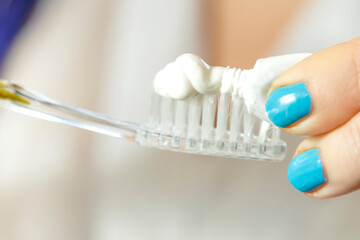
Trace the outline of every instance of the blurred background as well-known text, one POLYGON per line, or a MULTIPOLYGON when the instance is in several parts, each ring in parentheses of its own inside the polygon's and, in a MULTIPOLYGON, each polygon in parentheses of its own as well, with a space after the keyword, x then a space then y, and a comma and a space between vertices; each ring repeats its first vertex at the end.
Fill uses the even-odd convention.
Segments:
MULTIPOLYGON (((301 138, 283 134, 288 144, 288 155, 281 164, 188 155, 145 148, 117 139, 0 110, 0 239, 104 240, 123 239, 143 240, 198 239, 357 239, 360 234, 360 221, 359 192, 334 199, 322 201, 310 199, 292 188, 286 177, 287 167, 294 151, 301 138)), ((155 72, 184 52, 197 53, 212 65, 251 68, 258 58, 288 53, 317 51, 360 35, 360 2, 356 0, 257 0, 86 0, 0 0, 0 77, 15 80, 65 103, 99 112, 121 120, 147 122, 152 82, 155 72)))

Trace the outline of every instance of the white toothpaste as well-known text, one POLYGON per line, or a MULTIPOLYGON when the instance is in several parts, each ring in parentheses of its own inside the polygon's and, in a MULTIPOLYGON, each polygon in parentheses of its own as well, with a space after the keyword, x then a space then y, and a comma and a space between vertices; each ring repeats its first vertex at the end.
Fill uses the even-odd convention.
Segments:
POLYGON ((178 57, 175 61, 170 63, 157 73, 154 80, 154 90, 158 94, 180 100, 188 98, 197 94, 229 94, 236 95, 243 98, 248 111, 263 120, 269 121, 265 110, 266 96, 268 90, 272 82, 282 73, 311 54, 307 53, 298 53, 259 59, 257 60, 253 69, 245 70, 240 69, 209 66, 206 62, 199 57, 193 54, 184 54, 178 57))

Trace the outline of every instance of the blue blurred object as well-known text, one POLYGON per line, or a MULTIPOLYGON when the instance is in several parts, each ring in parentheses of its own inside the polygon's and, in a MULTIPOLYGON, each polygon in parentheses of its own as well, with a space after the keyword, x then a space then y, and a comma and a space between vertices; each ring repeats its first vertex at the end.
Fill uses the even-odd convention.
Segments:
POLYGON ((37 0, 0 0, 0 68, 4 60, 7 52, 17 34, 30 14, 37 0))

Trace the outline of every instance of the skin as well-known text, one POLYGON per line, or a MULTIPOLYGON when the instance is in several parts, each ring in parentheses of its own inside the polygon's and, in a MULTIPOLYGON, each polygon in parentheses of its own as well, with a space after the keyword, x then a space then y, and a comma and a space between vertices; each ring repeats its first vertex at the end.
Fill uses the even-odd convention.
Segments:
MULTIPOLYGON (((310 136, 298 146, 295 155, 313 148, 318 148, 327 181, 320 187, 306 194, 311 197, 319 199, 329 198, 349 193, 360 188, 360 83, 360 38, 331 47, 315 54, 298 64, 282 75, 273 84, 269 93, 279 87, 289 85, 301 81, 305 82, 312 98, 312 108, 309 115, 283 130, 293 134, 310 136)), ((305 5, 307 1, 296 0, 292 1, 278 0, 270 1, 262 0, 258 1, 238 0, 214 0, 206 3, 207 10, 204 28, 209 37, 206 41, 211 52, 210 56, 205 56, 211 65, 252 67, 256 59, 266 55, 282 30, 298 9, 305 5)))
POLYGON ((206 37, 203 42, 208 44, 209 56, 203 55, 204 59, 210 60, 208 64, 216 66, 238 66, 242 68, 251 68, 257 59, 262 57, 269 56, 269 52, 277 40, 294 16, 303 6, 307 4, 308 0, 270 0, 258 0, 254 1, 244 0, 212 0, 206 2, 203 6, 205 18, 202 28, 206 32, 206 37))
POLYGON ((295 155, 314 148, 318 148, 327 181, 322 185, 316 189, 305 194, 313 198, 322 199, 334 197, 346 194, 359 189, 360 187, 360 56, 360 37, 350 41, 331 47, 314 54, 291 68, 275 80, 272 85, 269 94, 276 88, 289 85, 300 82, 305 82, 312 100, 312 107, 310 112, 307 116, 282 130, 293 134, 310 136, 297 147, 295 155))

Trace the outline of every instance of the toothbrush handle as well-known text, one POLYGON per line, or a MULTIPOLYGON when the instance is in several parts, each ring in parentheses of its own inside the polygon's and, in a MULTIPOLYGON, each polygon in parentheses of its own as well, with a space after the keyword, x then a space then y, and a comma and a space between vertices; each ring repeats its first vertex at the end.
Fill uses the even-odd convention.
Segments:
POLYGON ((85 109, 78 108, 60 103, 37 92, 24 88, 12 81, 1 81, 0 92, 2 88, 13 93, 21 101, 9 99, 10 101, 3 99, 0 102, 0 106, 4 107, 19 113, 30 116, 46 120, 64 124, 115 137, 119 137, 131 141, 135 141, 136 132, 139 126, 138 124, 112 119, 90 111, 85 109))

